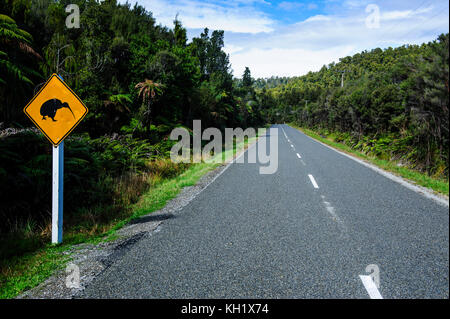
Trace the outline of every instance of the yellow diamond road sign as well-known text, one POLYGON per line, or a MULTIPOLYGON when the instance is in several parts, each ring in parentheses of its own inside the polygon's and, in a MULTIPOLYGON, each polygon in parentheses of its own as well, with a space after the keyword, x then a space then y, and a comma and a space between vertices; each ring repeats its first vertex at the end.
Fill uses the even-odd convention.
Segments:
POLYGON ((88 110, 81 100, 62 80, 58 75, 53 74, 50 78, 37 94, 33 98, 24 109, 25 113, 50 141, 55 146, 59 145, 82 120, 88 112, 88 110))

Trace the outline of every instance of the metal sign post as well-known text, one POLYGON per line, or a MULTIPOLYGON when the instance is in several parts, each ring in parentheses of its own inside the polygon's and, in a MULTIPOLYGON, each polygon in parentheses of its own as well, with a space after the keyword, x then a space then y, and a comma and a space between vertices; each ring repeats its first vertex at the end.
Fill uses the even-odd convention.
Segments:
POLYGON ((63 197, 64 163, 64 140, 81 121, 87 114, 88 110, 81 100, 67 85, 59 75, 53 74, 50 78, 24 109, 25 113, 30 119, 42 132, 53 145, 52 196, 52 243, 57 244, 62 243, 63 233, 63 197))
POLYGON ((63 234, 63 197, 64 163, 64 140, 57 146, 53 147, 52 189, 52 244, 58 244, 62 242, 63 234))

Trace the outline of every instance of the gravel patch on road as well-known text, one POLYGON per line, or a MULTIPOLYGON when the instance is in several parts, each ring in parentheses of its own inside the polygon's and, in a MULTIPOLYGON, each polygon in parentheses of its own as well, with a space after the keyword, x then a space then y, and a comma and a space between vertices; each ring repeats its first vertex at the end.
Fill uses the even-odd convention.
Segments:
POLYGON ((158 227, 166 220, 172 218, 214 180, 227 166, 224 164, 206 174, 198 181, 196 185, 183 188, 176 198, 170 200, 164 208, 134 220, 124 227, 116 232, 119 238, 113 241, 100 243, 96 245, 92 244, 77 244, 63 254, 70 255, 71 260, 68 265, 74 264, 79 268, 80 278, 80 288, 66 288, 66 281, 67 275, 74 272, 72 271, 66 273, 66 269, 59 270, 52 276, 36 287, 18 296, 17 299, 71 299, 81 295, 84 289, 99 275, 112 265, 121 256, 136 243, 144 237, 152 234, 152 232, 158 231, 158 227))

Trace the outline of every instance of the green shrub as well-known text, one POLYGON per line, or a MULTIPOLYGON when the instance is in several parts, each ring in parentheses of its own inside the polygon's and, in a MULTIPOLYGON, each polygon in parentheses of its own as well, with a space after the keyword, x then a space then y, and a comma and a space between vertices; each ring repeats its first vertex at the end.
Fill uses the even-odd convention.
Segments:
MULTIPOLYGON (((70 228, 75 231, 102 232, 101 226, 125 214, 128 206, 136 201, 149 185, 148 179, 150 174, 164 179, 176 176, 187 168, 188 164, 175 164, 166 159, 174 142, 166 139, 157 144, 151 145, 146 141, 135 139, 130 135, 109 137, 105 136, 94 139, 85 134, 69 136, 65 141, 64 180, 64 217, 65 229, 70 228)), ((51 198, 52 147, 43 136, 31 130, 0 138, 0 217, 2 221, 0 225, 0 257, 4 258, 32 250, 44 243, 50 237, 51 198)))

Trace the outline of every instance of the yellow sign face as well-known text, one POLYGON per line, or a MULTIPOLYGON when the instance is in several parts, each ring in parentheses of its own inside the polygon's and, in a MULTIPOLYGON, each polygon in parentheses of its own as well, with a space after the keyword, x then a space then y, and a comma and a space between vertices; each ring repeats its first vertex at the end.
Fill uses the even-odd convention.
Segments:
POLYGON ((55 146, 59 145, 81 121, 89 111, 80 99, 62 80, 58 75, 53 74, 47 82, 33 98, 24 109, 25 113, 50 141, 55 146))

